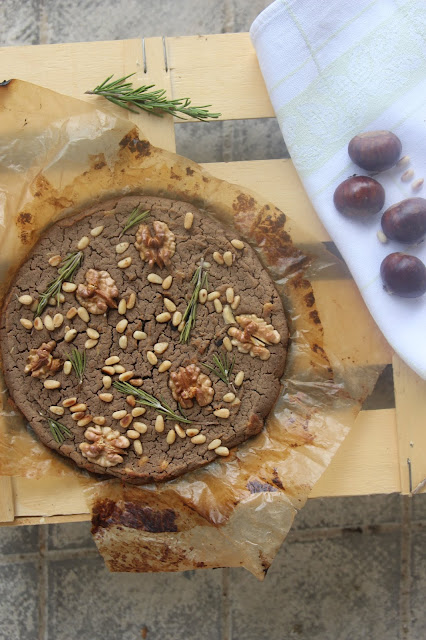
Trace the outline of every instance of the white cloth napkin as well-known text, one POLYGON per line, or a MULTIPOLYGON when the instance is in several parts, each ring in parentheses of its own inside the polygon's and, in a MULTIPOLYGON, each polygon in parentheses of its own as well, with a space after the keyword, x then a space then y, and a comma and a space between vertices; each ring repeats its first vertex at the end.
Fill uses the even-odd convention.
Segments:
MULTIPOLYGON (((351 162, 346 149, 349 141, 357 133, 369 130, 389 129, 401 139, 404 155, 409 155, 416 178, 425 177, 424 189, 413 195, 410 184, 400 181, 402 171, 395 168, 376 177, 386 190, 385 208, 405 198, 417 195, 426 198, 426 2, 418 0, 277 0, 256 18, 250 32, 269 94, 282 132, 295 166, 319 216, 344 258, 374 319, 393 348, 421 377, 426 379, 426 295, 416 299, 406 299, 389 295, 383 290, 380 274, 380 263, 388 253, 405 250, 403 245, 392 242, 382 245, 375 234, 380 227, 380 214, 367 224, 346 219, 334 209, 333 194, 337 185, 349 175, 366 173, 351 162)), ((409 252, 426 262, 426 242, 409 252)), ((298 212, 289 212, 296 220, 298 212)))

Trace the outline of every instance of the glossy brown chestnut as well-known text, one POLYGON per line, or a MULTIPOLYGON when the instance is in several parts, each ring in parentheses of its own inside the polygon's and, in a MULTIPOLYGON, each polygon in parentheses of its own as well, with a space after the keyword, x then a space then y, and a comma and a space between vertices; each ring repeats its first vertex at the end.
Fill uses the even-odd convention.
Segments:
POLYGON ((381 184, 371 177, 365 176, 353 176, 342 182, 336 189, 334 193, 334 203, 337 210, 344 215, 352 217, 365 217, 376 214, 382 209, 385 199, 385 193, 381 184))
POLYGON ((384 213, 381 219, 382 230, 389 239, 404 243, 412 243, 421 241, 424 237, 426 233, 426 199, 418 197, 406 199, 389 207, 384 213))
POLYGON ((355 164, 368 171, 377 172, 383 171, 390 168, 395 165, 400 156, 402 148, 401 142, 397 136, 390 131, 383 130, 361 133, 350 140, 348 147, 348 152, 351 159, 355 164))
POLYGON ((426 268, 423 262, 417 257, 397 252, 389 255, 382 261, 380 272, 384 287, 388 292, 402 297, 411 298, 422 296, 426 291, 426 268))

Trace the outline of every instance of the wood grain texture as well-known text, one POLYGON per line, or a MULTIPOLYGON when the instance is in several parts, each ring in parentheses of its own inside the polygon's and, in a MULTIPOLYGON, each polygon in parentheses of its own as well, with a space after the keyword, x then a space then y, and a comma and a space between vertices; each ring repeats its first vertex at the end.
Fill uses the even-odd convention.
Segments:
POLYGON ((12 484, 12 479, 8 477, 0 477, 0 524, 13 521, 15 516, 14 503, 14 494, 12 484))

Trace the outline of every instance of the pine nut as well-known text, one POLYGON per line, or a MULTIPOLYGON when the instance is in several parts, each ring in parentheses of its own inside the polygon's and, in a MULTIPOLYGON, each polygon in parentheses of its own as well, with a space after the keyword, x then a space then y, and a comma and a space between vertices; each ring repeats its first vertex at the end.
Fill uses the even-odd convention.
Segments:
POLYGON ((220 456, 225 457, 229 456, 229 450, 227 447, 223 446, 220 446, 215 449, 215 453, 220 456))
POLYGON ((182 319, 182 313, 179 311, 175 311, 172 318, 172 324, 173 326, 177 326, 181 323, 182 319))
POLYGON ((134 422, 133 424, 133 428, 140 434, 144 434, 146 433, 148 428, 146 424, 141 422, 134 422))
POLYGON ((236 310, 239 305, 241 299, 239 295, 235 296, 234 300, 231 304, 231 308, 232 310, 236 310))
POLYGON ((103 386, 105 389, 109 389, 111 386, 112 385, 112 381, 111 377, 107 375, 108 376, 103 376, 102 380, 103 386))
POLYGON ((121 299, 118 306, 118 312, 120 315, 124 315, 126 312, 127 308, 127 304, 125 299, 121 299))
POLYGON ((122 335, 119 340, 119 347, 124 350, 127 348, 128 344, 128 339, 126 335, 122 335))
POLYGON ((59 381, 51 379, 48 379, 44 381, 44 386, 45 388, 50 390, 59 388, 61 385, 61 383, 59 381))
POLYGON ((59 301, 59 303, 63 303, 65 301, 65 297, 63 293, 59 293, 58 295, 57 293, 57 298, 59 301))
POLYGON ((192 226, 193 222, 194 216, 192 212, 188 212, 185 214, 184 221, 184 226, 185 230, 190 230, 192 226))
POLYGON ((129 296, 127 302, 127 309, 131 310, 132 309, 134 308, 136 301, 136 295, 133 291, 129 296))
POLYGON ((80 412, 73 413, 72 416, 71 416, 74 421, 77 422, 86 416, 84 411, 80 411, 80 412))
POLYGON ((54 328, 59 328, 62 324, 64 320, 64 318, 62 314, 61 313, 57 313, 53 318, 53 324, 54 328))
POLYGON ((126 370, 126 368, 124 366, 120 365, 114 365, 114 369, 115 373, 120 374, 124 373, 126 370))
POLYGON ((193 437, 199 434, 200 430, 196 428, 190 428, 186 429, 186 435, 189 437, 193 437))
POLYGON ((83 403, 77 403, 79 404, 74 404, 70 409, 70 410, 72 413, 77 412, 86 411, 87 407, 87 404, 83 403))
POLYGON ((207 298, 208 294, 206 289, 204 288, 200 290, 199 295, 199 302, 204 305, 207 300, 207 298))
POLYGON ((110 393, 102 393, 98 394, 98 396, 101 401, 109 403, 110 401, 111 403, 113 399, 113 395, 110 393))
POLYGON ((166 442, 170 445, 174 443, 176 439, 176 434, 174 430, 169 430, 169 431, 166 438, 166 442))
POLYGON ((228 287, 226 290, 225 294, 227 302, 230 304, 233 302, 234 298, 234 290, 232 287, 228 287))
POLYGON ((118 322, 116 326, 116 330, 118 333, 122 333, 126 330, 128 323, 128 322, 127 318, 123 318, 118 322))
POLYGON ((182 439, 184 439, 186 436, 185 430, 178 424, 175 424, 174 429, 178 436, 182 439))
POLYGON ((21 324, 25 329, 30 330, 33 328, 33 322, 30 320, 25 318, 21 318, 20 321, 21 324))
POLYGON ((97 237, 101 234, 104 229, 104 226, 101 225, 91 229, 90 233, 92 236, 93 237, 97 237))
POLYGON ((18 298, 18 300, 19 302, 24 305, 31 305, 33 301, 33 300, 32 296, 28 295, 23 295, 18 298))
POLYGON ((109 366, 114 365, 120 362, 120 357, 116 356, 109 356, 105 361, 105 365, 109 366))
POLYGON ((143 448, 141 443, 139 439, 133 441, 133 445, 134 449, 137 454, 138 455, 142 455, 143 451, 143 448))
POLYGON ((244 378, 244 371, 240 371, 236 374, 234 382, 235 386, 239 387, 242 385, 244 378))
POLYGON ((131 412, 133 417, 139 417, 144 414, 146 413, 146 409, 143 407, 135 407, 131 412))
POLYGON ((148 351, 147 354, 147 359, 150 364, 154 366, 155 365, 156 365, 158 361, 157 357, 154 352, 150 351, 148 351))
POLYGON ((154 273, 150 273, 149 275, 148 273, 147 280, 151 283, 156 284, 160 284, 160 286, 163 282, 163 279, 159 275, 154 273))
POLYGON ((77 421, 77 426, 82 427, 84 427, 88 425, 93 419, 91 415, 87 415, 77 421))
POLYGON ((48 259, 49 266, 50 265, 54 267, 55 267, 59 265, 61 261, 61 256, 59 255, 55 255, 48 259))
POLYGON ((156 343, 153 348, 155 354, 160 355, 164 353, 167 349, 169 345, 167 342, 158 342, 160 343, 156 343))
POLYGON ((93 417, 93 422, 98 425, 101 426, 105 425, 106 419, 104 416, 95 416, 97 417, 93 417))
POLYGON ((233 255, 230 251, 226 251, 223 255, 223 258, 226 266, 230 267, 233 263, 233 255))
POLYGON ((89 339, 85 341, 84 347, 88 350, 93 348, 97 346, 98 342, 98 340, 93 339, 89 339))
POLYGON ((168 322, 171 318, 171 314, 168 312, 162 312, 156 316, 156 321, 160 323, 164 323, 168 322))
POLYGON ((95 329, 91 328, 87 328, 86 331, 87 334, 90 339, 94 340, 98 340, 100 336, 98 332, 95 329))
POLYGON ((54 326, 52 317, 50 315, 46 315, 44 319, 44 324, 45 328, 49 331, 53 331, 54 330, 54 326))
POLYGON ((140 438, 140 434, 138 431, 131 429, 126 432, 126 436, 132 440, 135 440, 140 438))
POLYGON ((62 290, 66 292, 66 293, 70 293, 74 292, 77 288, 77 286, 75 283, 69 282, 63 282, 62 286, 62 290))
POLYGON ((169 275, 163 280, 162 284, 162 288, 165 290, 167 290, 171 288, 172 282, 173 279, 171 275, 169 275))
POLYGON ((77 314, 77 309, 76 307, 72 307, 67 311, 66 316, 66 318, 69 319, 69 320, 74 318, 77 314))
POLYGON ((64 339, 66 343, 72 342, 75 338, 77 334, 77 330, 75 329, 69 329, 65 334, 64 339))
POLYGON ((376 235, 377 235, 378 240, 382 243, 385 244, 388 242, 388 238, 387 237, 382 230, 378 230, 376 235))
POLYGON ((62 405, 67 408, 71 407, 72 406, 77 403, 77 398, 75 397, 70 397, 64 400, 63 399, 62 405))
POLYGON ((414 171, 412 169, 408 169, 403 173, 401 177, 401 181, 405 182, 409 182, 413 179, 414 175, 414 171))
POLYGON ((89 237, 85 236, 83 236, 79 241, 77 245, 77 249, 81 251, 88 247, 90 241, 89 237))
POLYGON ((44 327, 42 320, 40 317, 36 317, 34 320, 34 328, 38 331, 42 330, 44 327))
POLYGON ((34 300, 30 307, 30 309, 33 313, 34 312, 37 310, 38 303, 37 300, 34 300))
POLYGON ((223 310, 223 317, 225 324, 231 324, 235 323, 235 319, 230 306, 226 304, 223 310))
POLYGON ((134 396, 133 395, 129 395, 126 397, 126 401, 132 408, 136 406, 136 401, 134 396))
POLYGON ((204 444, 206 441, 206 436, 202 434, 200 434, 191 438, 191 442, 194 444, 204 444))
POLYGON ((220 298, 221 294, 219 291, 214 291, 210 293, 209 293, 207 297, 208 302, 209 301, 213 301, 220 298))
POLYGON ((183 321, 181 321, 177 328, 179 332, 182 332, 185 326, 185 322, 183 321))
POLYGON ((411 159, 408 155, 404 155, 397 163, 396 166, 399 168, 403 168, 409 165, 411 160, 411 159))
POLYGON ((172 367, 172 362, 168 360, 165 360, 159 365, 158 370, 160 373, 165 372, 170 369, 171 365, 172 367))
POLYGON ((231 392, 227 392, 223 397, 223 400, 228 403, 230 403, 234 401, 236 396, 235 395, 235 394, 231 392))
POLYGON ((241 250, 243 249, 245 245, 244 244, 241 240, 237 239, 233 239, 232 241, 231 239, 231 244, 237 249, 241 250))
POLYGON ((111 376, 115 374, 115 370, 113 366, 110 366, 109 365, 102 367, 101 371, 105 373, 110 376, 111 376))
POLYGON ((71 373, 72 369, 72 364, 69 360, 65 360, 63 366, 63 371, 65 375, 69 375, 71 373))
POLYGON ((132 263, 132 257, 129 256, 121 260, 117 263, 117 266, 121 269, 125 269, 129 267, 132 263))
POLYGON ((112 413, 112 418, 116 420, 120 420, 125 416, 127 415, 127 411, 125 410, 119 410, 112 413))
POLYGON ((177 307, 173 301, 167 298, 164 298, 164 305, 169 312, 175 312, 177 307))
POLYGON ((218 313, 222 313, 223 309, 223 306, 221 302, 217 297, 214 301, 214 307, 216 312, 218 313))
POLYGON ((223 265, 224 264, 224 260, 223 257, 219 252, 215 251, 213 254, 213 258, 219 265, 223 265))
POLYGON ((143 380, 140 378, 134 378, 129 381, 132 386, 137 387, 142 387, 143 385, 143 380))
POLYGON ((116 245, 115 250, 117 254, 121 254, 125 252, 129 246, 129 243, 127 242, 121 242, 116 245))
POLYGON ((216 417, 225 419, 228 418, 229 418, 230 413, 229 409, 223 408, 219 409, 218 409, 213 412, 216 417))
POLYGON ((56 298, 52 297, 51 296, 48 300, 48 305, 51 306, 55 306, 57 305, 57 301, 56 298))
POLYGON ((60 416, 64 415, 65 410, 64 409, 63 407, 53 405, 49 407, 50 412, 56 415, 60 416))
POLYGON ((156 430, 159 434, 160 433, 164 431, 164 419, 162 415, 157 415, 155 422, 155 432, 156 430))
POLYGON ((135 331, 133 334, 133 338, 138 341, 143 340, 147 338, 147 334, 145 332, 141 331, 135 331))
POLYGON ((221 440, 219 439, 213 439, 208 445, 208 450, 213 450, 217 448, 221 445, 221 440))
POLYGON ((223 340, 223 345, 228 352, 231 352, 233 347, 231 341, 227 335, 223 340))
POLYGON ((88 311, 84 307, 80 307, 77 309, 77 313, 80 319, 85 322, 88 323, 90 319, 90 317, 88 311))
POLYGON ((134 371, 125 371, 125 372, 119 375, 119 380, 125 382, 129 381, 134 375, 134 371))
POLYGON ((419 178, 412 183, 411 187, 412 191, 418 191, 422 188, 424 183, 424 179, 423 178, 419 178))
POLYGON ((126 414, 120 421, 120 426, 127 429, 131 424, 133 420, 133 418, 130 414, 126 414))

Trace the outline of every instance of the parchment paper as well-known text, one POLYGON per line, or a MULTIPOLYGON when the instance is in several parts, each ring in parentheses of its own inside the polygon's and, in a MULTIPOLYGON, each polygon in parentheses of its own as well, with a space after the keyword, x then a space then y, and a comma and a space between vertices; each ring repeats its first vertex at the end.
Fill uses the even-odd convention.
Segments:
MULTIPOLYGON (((110 571, 174 571, 205 567, 244 566, 261 580, 286 536, 294 518, 351 427, 365 397, 371 392, 381 368, 377 367, 360 368, 340 363, 327 348, 327 327, 322 326, 310 281, 340 269, 339 264, 319 243, 270 202, 242 188, 217 179, 190 160, 154 147, 131 122, 102 112, 98 107, 16 79, 0 88, 0 216, 1 234, 0 293, 3 298, 12 276, 38 238, 40 231, 53 221, 118 194, 144 193, 188 201, 232 226, 258 249, 284 300, 291 337, 288 360, 283 381, 283 391, 262 433, 232 451, 230 456, 168 483, 137 488, 112 480, 103 481, 88 475, 40 444, 9 401, 3 384, 1 391, 0 440, 0 475, 19 475, 31 477, 72 475, 80 478, 93 516, 93 535, 110 571)), ((320 304, 336 305, 331 299, 320 304)))

